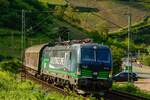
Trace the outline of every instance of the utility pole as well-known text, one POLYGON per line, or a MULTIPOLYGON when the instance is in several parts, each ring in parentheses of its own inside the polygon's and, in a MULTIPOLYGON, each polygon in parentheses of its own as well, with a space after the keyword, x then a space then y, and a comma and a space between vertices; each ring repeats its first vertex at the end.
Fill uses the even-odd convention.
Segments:
POLYGON ((69 31, 67 31, 68 39, 68 41, 72 41, 70 39, 69 31))
MULTIPOLYGON (((128 11, 129 11, 127 15, 128 15, 128 82, 131 82, 130 75, 129 73, 133 73, 132 72, 132 64, 131 51, 130 53, 131 49, 130 51, 130 46, 131 32, 131 19, 132 15, 129 8, 128 7, 128 11)), ((133 74, 131 74, 131 75, 132 75, 133 74)))
POLYGON ((14 51, 14 33, 12 31, 11 36, 11 50, 12 48, 11 54, 13 57, 14 51))
MULTIPOLYGON (((88 18, 89 14, 87 11, 86 22, 86 28, 89 28, 88 22, 88 18)), ((86 5, 87 9, 89 7, 88 3, 87 1, 86 5)))
POLYGON ((22 82, 24 77, 26 80, 26 73, 22 73, 26 71, 25 70, 23 63, 24 59, 24 55, 22 54, 24 54, 25 40, 25 12, 26 11, 22 10, 22 15, 21 13, 22 19, 22 23, 21 36, 21 66, 22 64, 21 69, 22 67, 21 72, 21 80, 22 82))

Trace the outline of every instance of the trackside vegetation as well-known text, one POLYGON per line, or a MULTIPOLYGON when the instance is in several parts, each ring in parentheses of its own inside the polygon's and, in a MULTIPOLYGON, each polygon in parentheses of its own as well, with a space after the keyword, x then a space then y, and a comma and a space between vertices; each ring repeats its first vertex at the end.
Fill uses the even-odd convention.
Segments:
POLYGON ((12 73, 1 71, 0 72, 0 99, 3 100, 60 100, 60 98, 65 99, 65 98, 69 98, 70 97, 65 97, 62 95, 58 93, 53 92, 51 93, 47 93, 44 91, 43 91, 41 87, 28 80, 27 80, 23 82, 22 82, 19 80, 14 78, 12 73))
POLYGON ((143 62, 144 65, 149 66, 150 66, 150 55, 142 55, 138 58, 143 62))
POLYGON ((84 97, 75 95, 75 93, 70 92, 70 96, 65 96, 57 92, 53 91, 47 91, 43 90, 41 86, 36 84, 29 80, 23 81, 21 81, 20 76, 18 73, 19 72, 14 72, 14 65, 17 71, 18 70, 19 70, 18 62, 16 61, 3 61, 5 62, 0 62, 0 100, 72 100, 70 99, 77 100, 83 100, 83 98, 84 97), (3 68, 6 67, 8 68, 3 68))
POLYGON ((150 55, 146 56, 145 56, 143 60, 144 64, 148 66, 150 66, 150 55))
POLYGON ((129 93, 139 96, 142 96, 147 98, 150 99, 150 92, 148 92, 141 90, 133 84, 131 83, 120 84, 118 83, 114 83, 112 89, 117 90, 123 91, 129 93))
MULTIPOLYGON (((70 99, 77 100, 83 100, 83 97, 78 95, 70 90, 66 89, 66 93, 67 91, 70 95, 69 96, 65 96, 60 93, 56 92, 52 90, 47 91, 47 90, 42 89, 42 86, 38 85, 35 83, 29 80, 23 81, 21 81, 19 71, 21 64, 19 60, 14 58, 12 59, 5 59, 4 61, 0 62, 0 100, 19 100, 72 100, 70 99)), ((90 96, 86 98, 88 99, 86 100, 97 100, 94 97, 90 96)))
POLYGON ((6 71, 14 74, 18 74, 19 72, 19 71, 21 64, 19 60, 17 59, 12 59, 14 60, 10 60, 2 61, 0 64, 0 70, 2 71, 6 71))
MULTIPOLYGON (((19 70, 19 66, 17 65, 21 64, 16 60, 12 60, 14 61, 4 61, 0 62, 0 99, 3 100, 38 100, 69 100, 73 99, 74 100, 83 100, 83 98, 82 96, 78 96, 74 93, 70 91, 70 96, 65 96, 57 92, 53 91, 47 91, 43 90, 41 86, 36 84, 29 80, 23 81, 20 80, 20 74, 19 76, 18 72, 13 72, 15 71, 11 70, 12 66, 16 66, 16 70, 19 70), (7 65, 7 69, 4 69, 4 65, 6 67, 7 65)), ((123 91, 128 92, 132 94, 145 97, 149 99, 150 99, 150 93, 141 90, 137 87, 132 84, 122 84, 114 83, 112 89, 120 90, 123 91)), ((95 100, 95 98, 91 96, 86 99, 88 100, 95 100)))

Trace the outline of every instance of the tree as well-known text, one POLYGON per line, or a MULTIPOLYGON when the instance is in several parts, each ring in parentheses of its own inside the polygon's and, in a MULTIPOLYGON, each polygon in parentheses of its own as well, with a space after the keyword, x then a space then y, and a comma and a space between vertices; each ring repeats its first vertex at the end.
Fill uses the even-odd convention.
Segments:
POLYGON ((122 60, 121 60, 125 55, 125 54, 123 50, 123 49, 113 46, 111 46, 113 59, 113 74, 115 74, 119 72, 120 70, 121 72, 121 68, 122 60))
POLYGON ((55 8, 55 13, 53 14, 60 18, 63 18, 65 9, 65 7, 57 6, 55 8))
POLYGON ((150 45, 149 47, 148 45, 147 50, 150 56, 150 45))
POLYGON ((150 66, 150 55, 147 55, 146 57, 146 54, 143 58, 144 65, 150 66))
MULTIPOLYGON (((130 49, 130 51, 135 51, 136 49, 136 47, 133 40, 130 39, 130 44, 129 43, 130 49)), ((127 50, 128 47, 128 45, 129 39, 127 38, 126 38, 123 43, 127 50)))
POLYGON ((77 10, 75 8, 71 6, 67 6, 66 10, 65 11, 65 19, 68 20, 69 20, 76 23, 80 24, 81 21, 80 20, 77 15, 78 15, 78 13, 74 11, 77 10))
POLYGON ((107 42, 106 41, 108 38, 109 28, 108 27, 108 23, 104 21, 105 22, 99 23, 96 25, 96 30, 99 34, 101 38, 103 41, 103 42, 107 42))
POLYGON ((4 9, 7 10, 5 9, 9 7, 9 1, 7 0, 0 0, 0 10, 4 9))

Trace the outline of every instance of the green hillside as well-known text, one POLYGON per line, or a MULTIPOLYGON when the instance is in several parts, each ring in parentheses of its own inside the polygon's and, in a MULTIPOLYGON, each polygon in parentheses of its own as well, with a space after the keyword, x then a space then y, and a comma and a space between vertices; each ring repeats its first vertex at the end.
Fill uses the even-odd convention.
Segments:
MULTIPOLYGON (((140 44, 145 43, 143 44, 148 45, 150 44, 150 39, 149 41, 150 35, 150 17, 145 18, 144 20, 142 20, 138 23, 132 26, 131 31, 131 39, 135 42, 133 43, 140 44)), ((118 41, 120 39, 121 40, 125 40, 123 39, 127 38, 128 33, 128 29, 127 28, 123 28, 125 29, 122 29, 118 31, 114 32, 108 36, 115 38, 119 37, 118 41)))
MULTIPOLYGON (((128 20, 127 22, 127 17, 128 9, 129 7, 132 14, 132 23, 135 23, 143 19, 144 17, 149 15, 150 9, 149 9, 146 7, 141 7, 139 4, 139 2, 133 2, 129 3, 128 1, 110 0, 68 0, 68 4, 72 6, 73 7, 75 12, 74 12, 73 16, 75 20, 76 19, 80 20, 80 23, 78 23, 74 22, 74 23, 88 31, 96 30, 99 31, 99 26, 104 25, 104 23, 107 28, 108 26, 109 32, 125 27, 126 25, 127 27, 128 20), (78 13, 75 13, 76 12, 78 13)), ((66 0, 39 0, 45 3, 46 2, 50 4, 64 5, 65 3, 67 4, 66 0)), ((144 3, 147 6, 149 6, 149 3, 145 2, 147 3, 144 3)), ((142 2, 140 2, 141 3, 142 5, 142 2)))
POLYGON ((148 0, 113 0, 115 1, 119 2, 117 3, 127 4, 133 7, 139 8, 145 10, 146 10, 150 9, 150 1, 148 0), (130 2, 129 3, 129 1, 130 1, 130 2))
MULTIPOLYGON (((69 39, 75 39, 73 38, 80 39, 87 37, 84 33, 84 32, 76 28, 72 25, 65 21, 56 17, 52 11, 55 9, 44 5, 44 3, 42 3, 37 0, 31 0, 33 1, 27 0, 1 0, 0 3, 0 16, 1 14, 0 21, 0 55, 9 56, 13 56, 20 57, 21 49, 21 38, 22 18, 22 9, 24 9, 25 13, 24 18, 25 16, 25 35, 26 41, 25 46, 27 47, 36 44, 58 41, 58 37, 60 33, 61 35, 60 31, 63 31, 68 30, 69 32, 69 39), (64 28, 64 29, 61 28, 65 27, 64 28)), ((63 38, 68 39, 68 35, 67 34, 62 37, 63 38)))
POLYGON ((149 4, 147 1, 143 2, 133 1, 129 3, 129 1, 111 0, 69 0, 0 0, 0 16, 1 14, 0 21, 0 55, 7 56, 11 56, 20 58, 21 50, 21 39, 22 19, 26 18, 25 19, 25 47, 31 46, 35 44, 47 43, 48 42, 54 43, 58 41, 59 35, 63 40, 74 39, 81 39, 89 37, 93 39, 95 43, 96 42, 105 44, 112 48, 114 65, 115 66, 114 70, 118 68, 121 64, 121 58, 127 55, 127 48, 128 44, 127 31, 128 18, 127 15, 130 9, 132 16, 132 37, 130 43, 132 53, 136 53, 139 49, 143 53, 147 53, 147 48, 150 43, 149 39, 150 37, 149 33, 150 31, 150 20, 149 22, 150 9, 148 8, 149 4), (25 9, 23 14, 22 9, 25 9), (24 16, 23 18, 22 13, 24 16))
MULTIPOLYGON (((113 60, 113 75, 121 71, 122 57, 127 57, 128 51, 128 21, 128 17, 127 15, 130 11, 132 15, 132 22, 130 44, 130 52, 133 56, 137 56, 137 52, 141 51, 140 52, 141 56, 139 57, 142 62, 143 59, 143 64, 150 65, 150 4, 149 0, 0 0, 0 90, 0 100, 6 99, 10 100, 11 99, 24 100, 28 99, 43 100, 66 99, 70 100, 75 99, 83 99, 82 96, 78 97, 73 95, 73 92, 71 96, 65 96, 65 97, 60 94, 53 92, 44 92, 40 87, 29 81, 24 82, 20 81, 20 75, 18 78, 18 74, 20 67, 20 62, 22 46, 24 45, 24 49, 35 44, 52 43, 54 44, 60 40, 60 36, 62 41, 67 40, 77 39, 92 38, 94 42, 101 44, 107 45, 111 48, 113 60), (24 42, 22 45, 22 28, 24 31, 24 42)), ((147 95, 149 98, 149 95, 140 93, 140 90, 137 88, 133 89, 131 86, 130 88, 137 91, 132 94, 147 95)), ((131 90, 125 86, 125 88, 120 87, 115 89, 131 90)))

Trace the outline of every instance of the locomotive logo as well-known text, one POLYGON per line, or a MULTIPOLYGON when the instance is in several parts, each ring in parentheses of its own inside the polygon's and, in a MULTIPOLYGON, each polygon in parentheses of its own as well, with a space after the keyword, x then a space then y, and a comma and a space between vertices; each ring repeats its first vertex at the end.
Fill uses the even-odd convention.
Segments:
POLYGON ((50 60, 51 58, 50 63, 50 64, 57 65, 64 65, 65 63, 65 59, 64 58, 56 57, 51 57, 50 60))

